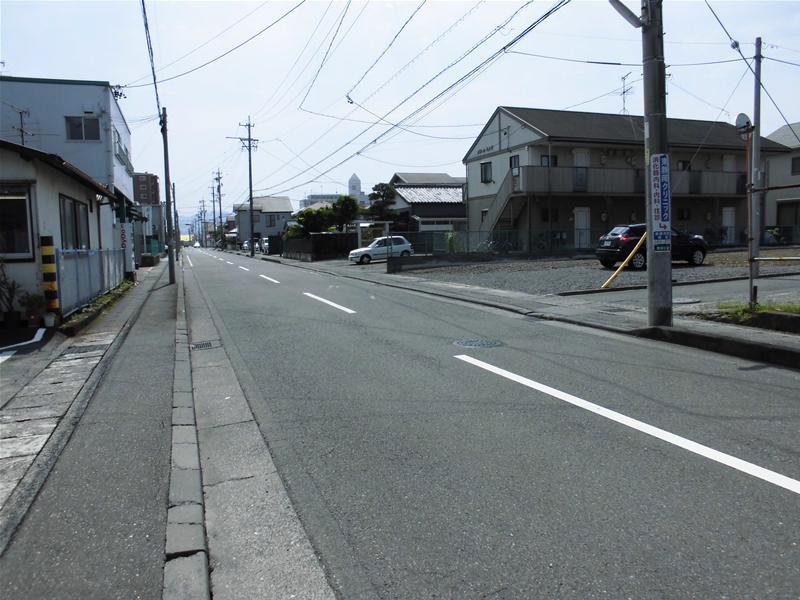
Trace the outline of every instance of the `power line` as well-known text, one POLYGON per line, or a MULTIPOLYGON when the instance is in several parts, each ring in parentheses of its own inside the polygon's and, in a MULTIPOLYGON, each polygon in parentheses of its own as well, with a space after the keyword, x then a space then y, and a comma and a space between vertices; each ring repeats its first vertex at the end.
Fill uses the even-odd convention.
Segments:
POLYGON ((767 56, 764 56, 765 59, 780 63, 796 66, 800 67, 800 63, 793 62, 775 58, 767 56))
MULTIPOLYGON (((576 59, 518 51, 509 51, 509 54, 515 54, 565 62, 590 64, 594 65, 613 66, 625 66, 640 67, 643 63, 628 63, 616 61, 608 61, 581 59, 576 59)), ((679 67, 700 66, 713 65, 739 62, 739 59, 726 59, 722 60, 688 63, 679 63, 666 65, 667 68, 679 67)))
MULTIPOLYGON (((744 62, 748 65, 748 68, 756 77, 755 72, 750 64, 744 56, 741 50, 738 42, 731 35, 707 0, 703 0, 721 27, 728 37, 731 43, 731 47, 738 53, 744 62)), ((786 124, 800 143, 800 136, 791 126, 788 120, 764 84, 762 79, 757 77, 760 87, 768 97, 786 124)))
MULTIPOLYGON (((190 51, 158 69, 157 73, 173 65, 201 49, 225 33, 256 12, 269 2, 265 1, 232 24, 190 51)), ((127 87, 140 81, 141 81, 149 76, 143 76, 126 84, 121 87, 127 87)))
POLYGON ((142 13, 146 38, 149 59, 150 63, 154 89, 157 106, 157 112, 161 121, 162 111, 158 91, 156 77, 156 72, 154 62, 154 57, 145 4, 145 0, 141 0, 142 13))
MULTIPOLYGON (((165 78, 155 82, 155 71, 153 68, 153 73, 154 83, 120 86, 124 88, 133 88, 144 87, 173 80, 187 75, 203 68, 219 60, 235 51, 261 35, 283 20, 308 0, 300 0, 298 3, 275 20, 252 36, 230 49, 214 58, 198 66, 186 71, 170 77, 165 78)), ((148 46, 149 44, 149 33, 148 35, 148 46)))
POLYGON ((300 103, 300 108, 303 105, 315 83, 329 55, 331 48, 351 4, 351 0, 348 0, 343 10, 335 31, 333 36, 320 64, 303 98, 300 103))
MULTIPOLYGON (((398 108, 407 102, 414 96, 447 71, 463 60, 502 29, 506 25, 518 14, 534 1, 530 0, 513 12, 504 22, 497 26, 469 49, 424 83, 383 116, 383 118, 387 117, 398 108)), ((334 155, 355 141, 360 137, 380 122, 374 122, 355 136, 342 144, 330 153, 312 165, 315 167, 334 155)), ((286 179, 274 185, 279 186, 289 182, 307 171, 302 172, 286 179)), ((509 44, 499 51, 500 54, 512 44, 509 44)), ((327 132, 316 139, 314 143, 327 134, 327 132)), ((336 123, 328 131, 328 132, 339 125, 336 123)), ((521 38, 517 37, 512 43, 516 43, 521 38)), ((565 4, 570 0, 561 0, 565 4)), ((310 147, 309 144, 303 151, 310 147)), ((487 64, 486 60, 481 64, 487 64)), ((530 31, 530 27, 526 31, 530 31)), ((500 56, 496 52, 495 55, 500 56)))
MULTIPOLYGON (((572 0, 559 0, 558 2, 508 43, 480 63, 421 106, 399 121, 400 125, 426 109, 460 85, 465 84, 475 78, 502 56, 512 47, 553 14, 568 4, 572 0)), ((369 147, 376 144, 384 137, 397 127, 392 126, 360 149, 323 172, 324 175, 358 155, 369 147)), ((373 127, 371 125, 355 138, 316 163, 315 167, 373 127)), ((385 118, 414 95, 413 94, 402 101, 382 117, 385 118)), ((306 182, 274 193, 283 193, 308 184, 306 182)), ((296 176, 273 186, 276 187, 296 177, 296 176)), ((514 15, 527 6, 529 2, 515 12, 514 15)), ((427 85, 427 82, 417 90, 421 89, 427 85)), ((475 47, 484 42, 480 41, 475 47)), ((501 27, 508 23, 507 20, 501 27)), ((494 34, 498 29, 489 35, 494 34)))
POLYGON ((423 0, 420 3, 402 25, 386 47, 349 90, 347 91, 346 96, 349 101, 350 95, 369 73, 392 46, 406 27, 421 9, 426 4, 427 0, 423 0))

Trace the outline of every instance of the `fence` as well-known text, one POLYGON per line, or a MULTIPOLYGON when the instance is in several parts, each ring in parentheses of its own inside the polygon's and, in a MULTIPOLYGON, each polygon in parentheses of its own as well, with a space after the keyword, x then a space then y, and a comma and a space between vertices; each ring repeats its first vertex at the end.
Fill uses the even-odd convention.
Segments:
POLYGON ((56 255, 58 278, 58 289, 62 316, 66 316, 77 310, 98 296, 112 289, 121 283, 124 277, 124 249, 108 249, 106 250, 57 250, 56 255))

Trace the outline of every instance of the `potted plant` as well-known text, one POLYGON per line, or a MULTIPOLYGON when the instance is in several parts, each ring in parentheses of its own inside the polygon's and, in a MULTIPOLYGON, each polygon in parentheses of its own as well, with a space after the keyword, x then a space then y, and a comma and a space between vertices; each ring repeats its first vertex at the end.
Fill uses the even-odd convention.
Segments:
POLYGON ((46 302, 45 298, 42 294, 25 292, 20 297, 19 303, 25 311, 25 317, 29 327, 39 327, 46 308, 46 302))
POLYGON ((21 312, 14 310, 14 303, 20 287, 18 283, 7 276, 4 263, 0 261, 0 308, 4 315, 4 321, 5 327, 10 328, 16 327, 19 323, 21 312))

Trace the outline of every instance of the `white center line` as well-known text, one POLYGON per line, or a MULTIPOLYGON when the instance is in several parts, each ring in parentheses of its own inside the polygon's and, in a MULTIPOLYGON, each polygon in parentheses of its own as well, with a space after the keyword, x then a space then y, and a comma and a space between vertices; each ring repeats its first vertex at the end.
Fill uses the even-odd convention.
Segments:
POLYGON ((326 304, 343 311, 349 314, 354 314, 357 312, 350 309, 332 302, 323 298, 314 295, 309 293, 304 293, 305 296, 309 297, 318 301, 326 304))
POLYGON ((190 265, 190 267, 193 267, 193 264, 191 260, 188 255, 188 253, 186 257, 190 265))
POLYGON ((278 284, 281 283, 277 280, 262 274, 259 274, 259 278, 260 277, 274 283, 278 284))
POLYGON ((243 270, 248 271, 249 271, 249 268, 247 268, 243 266, 242 266, 237 267, 243 270))
POLYGON ((661 429, 548 386, 476 359, 466 355, 456 355, 455 358, 473 365, 586 410, 696 454, 793 492, 800 495, 800 481, 788 477, 724 453, 661 429))
POLYGON ((228 264, 231 265, 235 264, 229 261, 224 261, 228 264))

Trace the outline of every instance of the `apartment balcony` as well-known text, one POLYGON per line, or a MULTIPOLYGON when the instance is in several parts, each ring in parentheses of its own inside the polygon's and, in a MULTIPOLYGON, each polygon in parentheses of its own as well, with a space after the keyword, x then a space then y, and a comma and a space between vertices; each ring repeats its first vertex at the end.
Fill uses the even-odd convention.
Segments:
MULTIPOLYGON (((644 195, 646 178, 644 169, 591 168, 583 167, 547 167, 525 166, 519 168, 509 179, 510 194, 572 194, 576 193, 598 195, 644 195)), ((688 195, 732 196, 745 194, 745 173, 708 171, 671 171, 671 186, 673 196, 688 195)))

